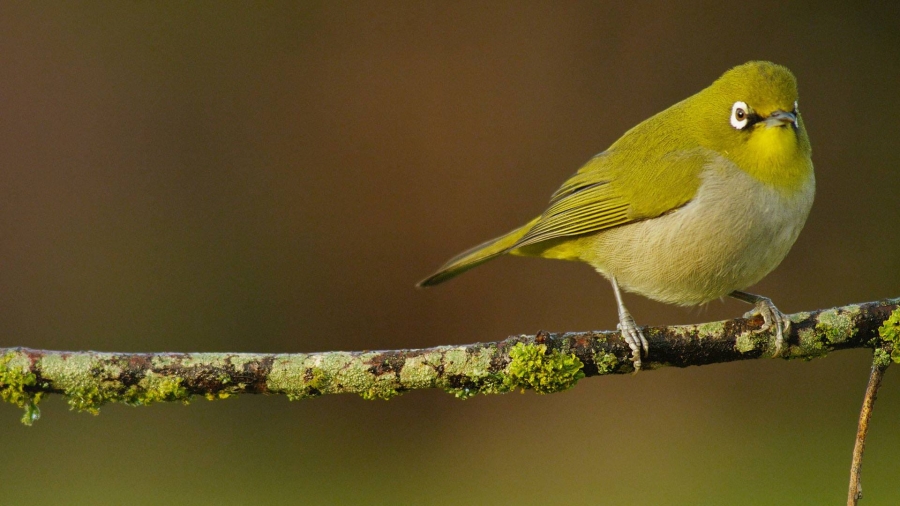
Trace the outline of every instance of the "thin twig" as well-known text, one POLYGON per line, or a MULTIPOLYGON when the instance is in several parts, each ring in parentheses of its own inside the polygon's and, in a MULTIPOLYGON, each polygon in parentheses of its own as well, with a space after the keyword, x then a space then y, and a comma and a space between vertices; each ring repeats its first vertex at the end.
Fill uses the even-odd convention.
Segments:
POLYGON ((860 474, 868 429, 878 390, 880 386, 885 372, 891 361, 876 351, 859 419, 850 473, 850 480, 848 496, 848 506, 855 506, 862 497, 862 489, 860 479, 860 474))

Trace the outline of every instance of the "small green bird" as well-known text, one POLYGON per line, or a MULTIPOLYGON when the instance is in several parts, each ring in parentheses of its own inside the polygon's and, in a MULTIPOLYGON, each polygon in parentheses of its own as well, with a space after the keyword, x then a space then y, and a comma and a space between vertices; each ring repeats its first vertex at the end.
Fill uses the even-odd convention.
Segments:
POLYGON ((498 256, 508 254, 587 262, 611 282, 618 306, 621 333, 631 349, 635 368, 640 369, 642 353, 648 353, 647 341, 622 302, 620 288, 662 302, 687 306, 702 304, 727 295, 756 305, 745 317, 763 316, 765 330, 775 326, 777 357, 790 322, 768 298, 739 291, 754 284, 779 265, 799 235, 814 201, 815 185, 810 142, 798 109, 797 80, 787 68, 769 62, 753 61, 727 71, 709 87, 636 125, 605 151, 592 158, 552 195, 548 209, 525 225, 456 256, 417 286, 424 287, 438 284, 498 256))

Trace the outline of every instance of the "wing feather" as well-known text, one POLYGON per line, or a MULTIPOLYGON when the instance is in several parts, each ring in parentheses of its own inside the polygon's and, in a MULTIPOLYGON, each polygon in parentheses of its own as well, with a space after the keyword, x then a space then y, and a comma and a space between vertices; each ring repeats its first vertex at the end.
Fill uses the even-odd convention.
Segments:
POLYGON ((704 166, 712 160, 712 153, 702 149, 674 150, 649 159, 655 162, 648 163, 646 156, 637 156, 638 152, 627 148, 616 150, 614 146, 611 150, 595 156, 553 194, 548 208, 536 221, 532 228, 517 241, 510 250, 554 239, 589 234, 643 219, 652 218, 678 208, 690 201, 700 184, 699 176, 704 166), (647 191, 648 187, 675 188, 662 199, 647 191))

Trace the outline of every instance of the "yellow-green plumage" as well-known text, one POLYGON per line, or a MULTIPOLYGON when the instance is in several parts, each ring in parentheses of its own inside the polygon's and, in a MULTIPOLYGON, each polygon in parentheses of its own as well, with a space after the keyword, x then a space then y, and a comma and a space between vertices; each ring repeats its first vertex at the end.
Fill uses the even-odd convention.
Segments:
POLYGON ((768 62, 751 62, 731 69, 707 88, 638 124, 602 153, 595 156, 553 194, 547 210, 525 226, 455 257, 419 286, 435 285, 503 253, 587 262, 622 288, 665 302, 686 305, 701 304, 752 285, 778 265, 796 239, 811 207, 815 188, 809 140, 797 109, 797 82, 788 69, 768 62))

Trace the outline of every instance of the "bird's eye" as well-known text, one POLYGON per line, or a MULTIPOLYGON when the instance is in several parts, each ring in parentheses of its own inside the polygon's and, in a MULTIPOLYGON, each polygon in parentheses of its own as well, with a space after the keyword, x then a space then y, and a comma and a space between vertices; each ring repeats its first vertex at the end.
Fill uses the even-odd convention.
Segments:
POLYGON ((749 109, 746 103, 741 101, 738 101, 733 104, 730 122, 733 127, 739 130, 744 128, 748 124, 749 109))

